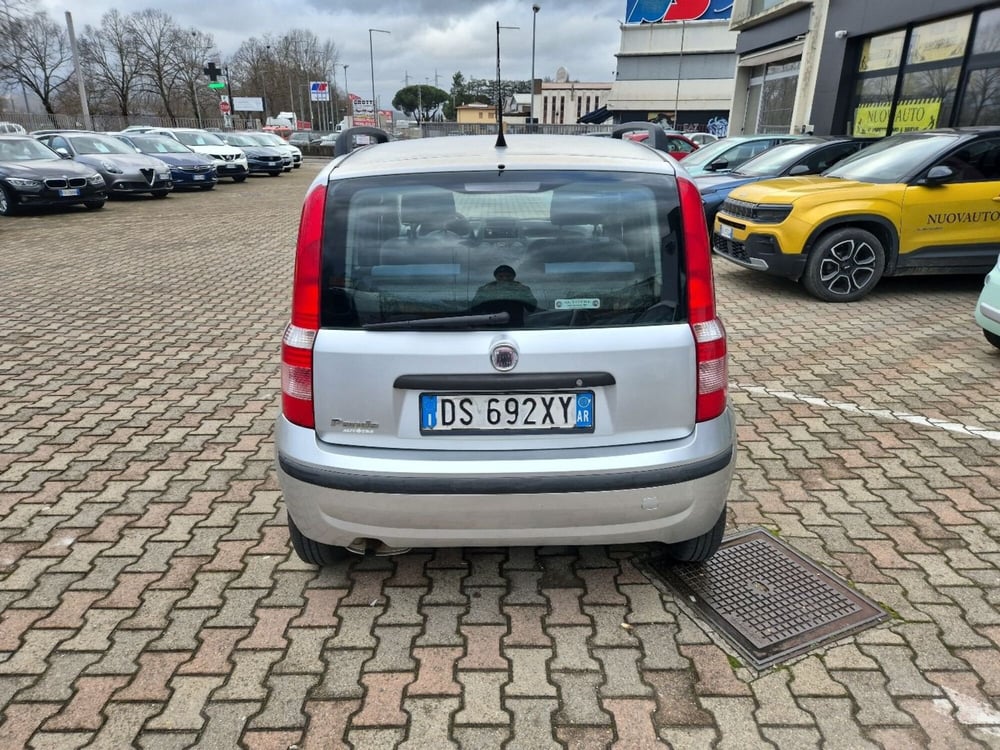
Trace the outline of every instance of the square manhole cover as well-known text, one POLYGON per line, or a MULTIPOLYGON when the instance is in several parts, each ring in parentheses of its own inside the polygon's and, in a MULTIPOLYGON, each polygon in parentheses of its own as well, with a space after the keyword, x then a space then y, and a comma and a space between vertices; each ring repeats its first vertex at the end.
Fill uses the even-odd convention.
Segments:
POLYGON ((761 669, 882 621, 889 615, 872 601, 852 589, 839 577, 820 567, 766 531, 758 528, 727 537, 714 557, 702 564, 675 564, 651 560, 653 570, 736 648, 754 668, 761 669))

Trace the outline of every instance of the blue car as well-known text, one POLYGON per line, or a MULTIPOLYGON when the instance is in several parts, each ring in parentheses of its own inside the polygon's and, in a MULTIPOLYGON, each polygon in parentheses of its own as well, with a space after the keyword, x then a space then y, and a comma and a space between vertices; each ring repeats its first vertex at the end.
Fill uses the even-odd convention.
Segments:
POLYGON ((217 170, 212 159, 193 151, 186 146, 171 138, 160 135, 131 132, 122 132, 113 136, 130 146, 138 152, 154 156, 169 165, 175 189, 193 189, 212 190, 218 182, 217 170))
POLYGON ((732 171, 699 175, 694 178, 702 196, 707 220, 710 227, 714 224, 715 214, 732 189, 745 184, 778 177, 817 174, 831 167, 837 162, 873 142, 871 139, 831 136, 810 136, 775 146, 750 159, 732 171))

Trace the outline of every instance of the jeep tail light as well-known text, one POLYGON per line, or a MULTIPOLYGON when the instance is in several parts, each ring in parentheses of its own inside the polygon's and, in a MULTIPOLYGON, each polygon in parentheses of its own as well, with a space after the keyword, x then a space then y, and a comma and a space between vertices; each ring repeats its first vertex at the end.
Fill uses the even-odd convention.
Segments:
POLYGON ((688 318, 696 345, 697 386, 696 421, 706 421, 720 416, 726 408, 728 379, 726 334, 722 321, 716 316, 713 272, 708 233, 701 196, 696 186, 690 180, 678 178, 684 240, 687 283, 688 318))
POLYGON ((313 187, 306 197, 301 216, 296 253, 292 298, 291 320, 283 335, 281 362, 282 390, 282 413, 291 422, 299 426, 313 428, 315 424, 313 409, 313 346, 320 322, 321 241, 326 199, 326 186, 322 184, 313 187))

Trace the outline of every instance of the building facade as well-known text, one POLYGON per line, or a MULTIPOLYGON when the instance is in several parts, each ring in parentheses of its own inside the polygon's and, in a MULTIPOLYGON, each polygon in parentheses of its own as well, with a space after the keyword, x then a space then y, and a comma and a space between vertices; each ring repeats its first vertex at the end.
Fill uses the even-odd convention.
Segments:
POLYGON ((878 136, 937 127, 1000 123, 1000 3, 968 0, 908 0, 905 4, 873 0, 734 0, 731 28, 737 32, 737 73, 732 109, 732 132, 806 132, 878 136))
POLYGON ((711 130, 723 135, 727 131, 735 68, 737 33, 730 29, 731 0, 702 0, 698 2, 676 2, 672 0, 627 0, 625 21, 620 25, 621 39, 616 76, 606 105, 616 122, 654 121, 683 130, 711 130))

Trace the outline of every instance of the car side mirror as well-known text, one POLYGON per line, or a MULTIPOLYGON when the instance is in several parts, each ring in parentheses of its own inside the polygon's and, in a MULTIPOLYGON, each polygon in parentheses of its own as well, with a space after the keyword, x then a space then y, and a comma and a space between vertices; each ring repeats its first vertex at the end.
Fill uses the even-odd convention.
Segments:
POLYGON ((945 165, 936 165, 931 168, 923 179, 918 183, 929 186, 939 186, 954 177, 955 173, 953 169, 945 165))
POLYGON ((72 155, 68 151, 67 149, 61 147, 54 150, 59 154, 61 158, 66 159, 71 159, 72 155))
POLYGON ((719 158, 709 163, 705 168, 709 171, 726 171, 729 167, 729 161, 723 158, 719 158))
POLYGON ((808 165, 802 164, 795 165, 789 170, 788 175, 793 176, 804 175, 809 173, 810 169, 808 165))

